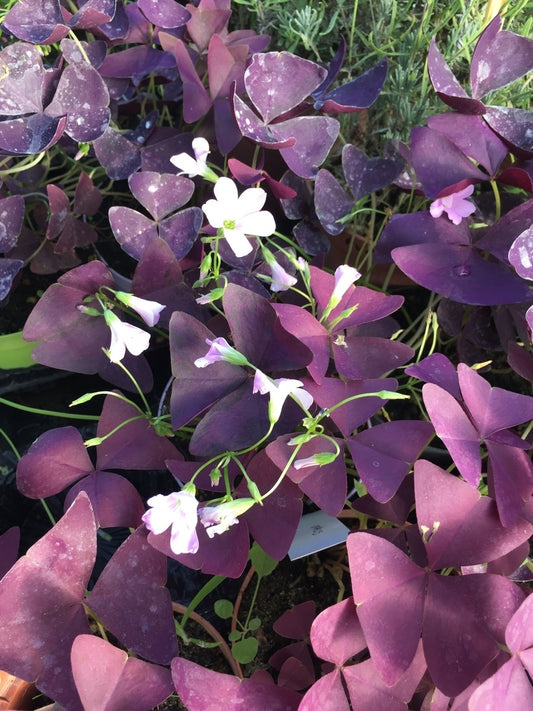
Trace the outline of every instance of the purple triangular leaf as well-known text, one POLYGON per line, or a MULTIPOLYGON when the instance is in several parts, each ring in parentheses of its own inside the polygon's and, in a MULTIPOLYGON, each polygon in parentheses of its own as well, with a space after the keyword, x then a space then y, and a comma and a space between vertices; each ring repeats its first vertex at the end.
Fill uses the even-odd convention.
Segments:
POLYGON ((150 171, 143 171, 130 176, 128 183, 131 191, 134 196, 150 214, 154 220, 159 221, 178 209, 188 202, 194 192, 194 183, 186 177, 169 174, 162 174, 150 171))
POLYGON ((454 109, 462 113, 481 114, 485 113, 485 107, 483 103, 475 99, 471 99, 455 77, 436 45, 435 38, 432 38, 430 45, 428 56, 428 71, 431 82, 435 90, 443 101, 454 109))
POLYGON ((120 527, 135 528, 141 524, 141 518, 145 510, 142 499, 134 486, 125 478, 115 473, 96 471, 87 476, 70 489, 65 499, 65 509, 69 507, 81 490, 88 495, 92 505, 97 525, 101 528, 120 527))
POLYGON ((489 454, 488 475, 489 494, 496 499, 500 520, 504 526, 512 526, 519 516, 524 514, 524 503, 530 500, 533 493, 533 466, 530 456, 521 449, 500 444, 488 439, 486 443, 489 454))
POLYGON ((126 179, 141 167, 142 162, 139 148, 130 141, 122 134, 108 126, 103 135, 94 141, 93 146, 97 159, 104 168, 108 177, 114 180, 119 180, 126 179))
POLYGON ((507 554, 529 538, 533 529, 524 519, 520 519, 512 525, 504 528, 499 521, 495 500, 482 495, 467 483, 425 460, 419 460, 415 465, 415 494, 418 525, 425 540, 429 565, 434 569, 486 563, 507 554))
POLYGON ((318 171, 315 182, 315 192, 314 196, 316 212, 321 224, 328 233, 334 235, 338 235, 345 229, 345 225, 340 220, 349 214, 354 206, 354 202, 341 186, 333 175, 328 170, 322 169, 318 171))
POLYGON ((137 211, 127 207, 117 206, 112 206, 109 210, 109 221, 114 234, 117 241, 127 253, 135 259, 139 260, 147 246, 150 243, 158 237, 157 227, 153 220, 137 211))
POLYGON ((177 643, 170 594, 166 586, 166 557, 147 543, 147 531, 142 527, 131 534, 115 553, 101 574, 87 599, 87 604, 98 616, 110 631, 128 648, 153 662, 167 664, 177 653, 177 643), (122 584, 127 579, 128 585, 122 584))
POLYGON ((306 366, 314 381, 320 384, 325 376, 330 359, 329 342, 329 335, 325 327, 309 312, 293 304, 273 304, 272 306, 279 317, 282 325, 287 331, 295 336, 310 349, 313 355, 313 360, 306 366))
POLYGON ((508 107, 497 107, 493 106, 488 108, 484 116, 485 120, 492 130, 499 135, 501 139, 509 145, 511 151, 520 157, 528 159, 533 156, 533 151, 531 139, 531 134, 533 130, 533 113, 523 109, 508 107))
POLYGON ((183 6, 174 0, 139 0, 138 4, 139 8, 151 23, 161 28, 176 28, 185 25, 191 18, 191 13, 186 10, 183 6))
POLYGON ((322 611, 314 620, 311 627, 311 643, 316 656, 340 666, 346 663, 346 661, 360 652, 366 647, 366 641, 361 626, 357 617, 356 608, 352 596, 322 611))
POLYGON ((485 711, 494 709, 500 711, 512 711, 516 709, 533 707, 533 688, 530 678, 526 672, 519 658, 514 656, 504 664, 488 679, 473 691, 468 701, 468 710, 473 711, 485 711))
POLYGON ((413 357, 413 350, 408 346, 400 342, 377 337, 366 337, 362 336, 347 338, 342 342, 333 342, 332 347, 335 364, 340 375, 346 378, 354 380, 373 378, 378 378, 404 364, 413 357))
POLYGON ((70 669, 70 648, 77 635, 91 632, 82 604, 96 555, 96 528, 90 502, 85 494, 81 494, 75 502, 55 526, 27 551, 25 556, 20 558, 0 582, 0 619, 3 632, 3 640, 0 652, 0 668, 27 680, 36 680, 39 689, 73 711, 82 711, 70 669))
POLYGON ((405 369, 405 373, 412 377, 415 377, 425 382, 436 384, 448 392, 458 400, 462 399, 459 384, 457 373, 452 363, 447 357, 440 353, 433 353, 414 365, 410 365, 405 369))
POLYGON ((126 708, 130 711, 144 711, 148 708, 152 708, 163 702, 174 690, 170 670, 129 656, 126 652, 113 646, 107 641, 93 635, 79 635, 73 643, 71 653, 72 669, 77 689, 85 711, 121 711, 126 708))
POLYGON ((3 22, 6 29, 20 39, 36 44, 52 44, 59 41, 68 34, 69 28, 64 23, 59 0, 20 0, 11 7, 3 22))
POLYGON ((348 701, 345 690, 345 681, 340 669, 335 668, 334 671, 327 674, 317 680, 306 693, 298 707, 298 711, 314 711, 319 708, 322 711, 351 711, 351 707, 348 701))
POLYGON ((288 141, 295 137, 295 144, 279 148, 280 153, 290 169, 299 176, 307 179, 314 178, 320 165, 324 162, 334 144, 340 130, 340 126, 337 120, 327 116, 303 116, 293 118, 271 126, 274 135, 281 141, 288 141))
POLYGON ((52 429, 41 435, 31 446, 27 453, 20 460, 17 467, 17 488, 26 496, 33 498, 46 498, 61 491, 70 484, 89 474, 94 470, 82 437, 76 428, 68 426, 62 428, 52 429))
POLYGON ((11 290, 15 278, 24 265, 24 261, 17 259, 0 258, 0 301, 6 298, 11 290))
POLYGON ((216 336, 199 321, 186 313, 174 312, 170 322, 170 344, 172 372, 176 379, 172 388, 171 405, 172 427, 178 429, 213 403, 236 388, 247 379, 247 374, 241 367, 221 361, 210 365, 207 370, 195 366, 194 361, 207 353, 208 349, 206 339, 213 340, 216 336))
POLYGON ((479 436, 477 431, 461 406, 454 397, 437 385, 429 383, 423 386, 422 391, 425 406, 438 436, 442 439, 450 453, 460 473, 473 486, 477 486, 481 473, 481 457, 479 447, 479 436))
POLYGON ((529 199, 510 210, 491 226, 475 244, 482 249, 487 251, 503 263, 508 263, 508 254, 513 243, 522 233, 530 228, 533 221, 533 199, 529 199))
POLYGON ((274 119, 296 107, 314 91, 325 78, 327 71, 315 63, 297 56, 286 51, 255 54, 245 73, 244 81, 247 92, 253 104, 258 110, 266 123, 270 123, 274 119))
POLYGON ((355 201, 360 199, 384 187, 393 182, 403 168, 404 161, 385 158, 368 158, 362 151, 351 144, 346 144, 342 152, 342 163, 344 174, 355 201))
POLYGON ((294 136, 283 137, 279 136, 249 107, 245 103, 240 97, 235 94, 233 98, 234 116, 241 134, 246 137, 264 147, 273 149, 277 149, 294 145, 296 141, 294 136))
POLYGON ((505 30, 501 30, 502 20, 499 13, 484 30, 479 39, 473 52, 470 69, 470 77, 473 98, 480 99, 490 92, 508 85, 531 70, 533 66, 533 40, 505 30))
POLYGON ((162 221, 159 227, 159 231, 160 237, 168 243, 177 259, 181 260, 190 252, 197 238, 203 222, 203 214, 201 209, 195 206, 184 209, 174 214, 162 221))
POLYGON ((8 252, 16 243, 21 230, 24 217, 25 204, 24 199, 21 195, 13 195, 0 199, 0 252, 8 252))
POLYGON ((370 106, 378 97, 386 80, 388 68, 388 60, 385 58, 360 76, 348 82, 337 87, 328 93, 315 103, 315 108, 327 113, 341 113, 362 111, 370 106))
POLYGON ((370 495, 380 503, 384 503, 392 498, 410 469, 411 465, 431 438, 434 431, 430 422, 399 420, 381 424, 370 428, 348 439, 348 445, 359 476, 365 485, 370 495))
POLYGON ((121 78, 133 78, 137 81, 143 76, 152 73, 156 73, 160 70, 171 69, 175 68, 175 61, 171 55, 160 50, 143 45, 137 45, 137 46, 119 51, 107 56, 98 71, 102 77, 121 78))
POLYGON ((116 468, 129 469, 165 469, 165 459, 180 459, 179 452, 167 438, 159 435, 146 416, 140 414, 138 409, 121 398, 108 395, 105 399, 97 430, 97 436, 105 438, 97 447, 97 468, 102 469, 116 468))
POLYGON ((509 251, 509 260, 511 264, 515 269, 520 277, 533 281, 533 227, 531 227, 520 234, 513 243, 509 251))
POLYGON ((18 551, 20 539, 20 528, 17 526, 13 526, 0 535, 0 579, 6 574, 16 561, 18 556, 18 551))
POLYGON ((374 664, 380 676, 387 685, 394 685, 410 665, 416 653, 422 628, 425 591, 427 574, 394 545, 379 537, 365 532, 359 532, 348 536, 347 544, 354 599, 357 607, 357 613, 374 664))
POLYGON ((66 117, 51 117, 44 114, 34 114, 28 117, 10 120, 0 121, 0 148, 10 154, 34 154, 42 151, 56 143, 64 132, 67 121, 66 117))

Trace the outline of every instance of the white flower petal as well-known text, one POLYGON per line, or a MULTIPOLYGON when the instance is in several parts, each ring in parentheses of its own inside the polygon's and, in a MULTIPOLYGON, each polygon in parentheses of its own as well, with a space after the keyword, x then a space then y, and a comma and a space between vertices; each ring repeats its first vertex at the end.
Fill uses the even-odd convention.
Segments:
POLYGON ((238 201, 238 192, 236 184, 230 178, 222 177, 215 183, 214 190, 214 194, 217 200, 220 201, 226 210, 227 220, 228 218, 228 211, 234 211, 234 207, 238 201))
POLYGON ((199 174, 197 161, 193 158, 187 153, 181 153, 171 157, 170 162, 180 170, 180 171, 189 175, 189 177, 193 177, 199 174))
POLYGON ((245 234, 265 237, 269 236, 275 231, 276 227, 275 221, 273 215, 267 211, 260 211, 241 217, 237 222, 237 227, 245 234))
POLYGON ((210 199, 201 207, 207 219, 211 226, 217 229, 221 228, 228 216, 225 206, 220 202, 214 199, 210 199))
POLYGON ((251 252, 253 248, 243 232, 242 230, 224 228, 223 230, 224 236, 236 257, 240 258, 245 256, 251 252))
POLYGON ((247 188, 239 197, 237 203, 237 213, 238 217, 245 216, 260 211, 265 202, 267 194, 262 188, 247 188))

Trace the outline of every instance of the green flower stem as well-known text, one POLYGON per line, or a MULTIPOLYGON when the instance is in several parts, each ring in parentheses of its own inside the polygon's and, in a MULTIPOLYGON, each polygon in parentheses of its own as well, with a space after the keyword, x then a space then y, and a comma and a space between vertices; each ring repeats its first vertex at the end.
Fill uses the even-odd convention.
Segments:
MULTIPOLYGON (((69 407, 75 406, 89 401, 95 397, 101 395, 110 396, 115 397, 127 403, 133 407, 144 417, 146 417, 146 413, 135 403, 121 393, 113 391, 95 391, 91 393, 87 393, 80 397, 70 403, 69 407)), ((99 417, 94 418, 99 420, 99 417)))
POLYGON ((6 441, 18 460, 20 460, 21 456, 13 441, 12 440, 5 431, 4 429, 0 428, 0 434, 6 441))
POLYGON ((52 526, 56 526, 56 521, 53 515, 52 514, 50 509, 45 499, 41 498, 40 497, 40 501, 48 517, 52 524, 52 526))
POLYGON ((126 425, 138 420, 146 419, 143 413, 142 415, 129 418, 125 420, 118 425, 105 435, 95 437, 85 441, 84 443, 86 447, 95 446, 99 445, 108 438, 114 434, 126 425))
POLYGON ((0 396, 0 404, 6 405, 15 409, 30 413, 53 417, 90 421, 98 421, 101 417, 94 415, 86 415, 61 412, 32 407, 20 404, 6 399, 0 396))

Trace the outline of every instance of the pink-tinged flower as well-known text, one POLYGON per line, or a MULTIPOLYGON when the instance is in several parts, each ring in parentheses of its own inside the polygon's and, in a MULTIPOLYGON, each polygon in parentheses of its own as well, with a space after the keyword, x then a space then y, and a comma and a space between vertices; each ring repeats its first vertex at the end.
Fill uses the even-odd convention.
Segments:
POLYGON ((200 520, 210 538, 227 531, 229 527, 239 522, 237 516, 241 515, 254 505, 254 500, 250 498, 245 498, 223 503, 217 506, 205 507, 198 509, 198 515, 200 520))
POLYGON ((272 280, 269 288, 274 292, 284 291, 295 285, 297 282, 296 278, 288 273, 276 260, 271 264, 269 264, 271 270, 272 280))
POLYGON ((454 225, 459 225, 463 218, 467 217, 476 211, 476 207, 471 201, 464 199, 473 194, 474 189, 474 185, 470 185, 465 188, 457 192, 438 199, 431 203, 430 208, 430 214, 435 218, 439 218, 445 211, 454 225))
POLYGON ((155 301, 147 300, 126 292, 118 291, 114 294, 121 302, 138 313, 148 326, 152 327, 156 325, 159 319, 160 313, 164 310, 165 306, 155 301))
POLYGON ((171 549, 175 554, 196 553, 199 547, 199 543, 196 528, 198 520, 197 515, 198 502, 192 493, 184 490, 166 496, 159 494, 151 498, 146 502, 151 508, 141 517, 149 531, 157 535, 162 533, 171 527, 170 544, 171 549))
POLYGON ((224 338, 219 337, 212 340, 206 339, 206 343, 210 346, 209 350, 206 355, 195 360, 194 365, 199 368, 206 367, 218 361, 223 361, 238 365, 250 365, 244 355, 228 344, 224 338))
POLYGON ((111 362, 116 363, 121 361, 125 355, 126 349, 133 355, 137 356, 149 347, 150 334, 143 330, 135 326, 122 321, 109 309, 105 309, 104 316, 107 324, 111 330, 111 342, 108 354, 111 362))
POLYGON ((230 178, 222 177, 216 183, 214 187, 215 198, 207 201, 202 208, 211 226, 220 231, 237 257, 243 257, 251 252, 253 248, 246 236, 255 236, 266 237, 272 234, 276 228, 274 218, 270 212, 261 210, 266 200, 266 192, 260 188, 248 188, 239 197, 237 187, 230 178))
POLYGON ((324 452, 322 453, 317 453, 305 458, 295 460, 292 465, 296 470, 324 465, 333 462, 338 455, 337 451, 333 453, 329 452, 324 452))
POLYGON ((329 303, 334 309, 340 302, 346 292, 353 283, 361 277, 361 273, 357 269, 345 264, 338 266, 334 274, 335 282, 333 291, 329 303))
POLYGON ((192 158, 189 154, 184 152, 171 157, 170 162, 181 170, 181 174, 185 173, 191 178, 199 176, 216 183, 219 177, 207 165, 207 157, 210 152, 208 141, 202 137, 198 137, 192 140, 192 146, 195 158, 192 158))
POLYGON ((253 393, 270 394, 269 409, 269 419, 272 424, 278 421, 286 398, 290 395, 295 398, 304 409, 308 410, 313 403, 313 399, 312 395, 303 389, 303 383, 299 380, 283 378, 275 379, 271 379, 260 370, 256 370, 253 385, 253 393))

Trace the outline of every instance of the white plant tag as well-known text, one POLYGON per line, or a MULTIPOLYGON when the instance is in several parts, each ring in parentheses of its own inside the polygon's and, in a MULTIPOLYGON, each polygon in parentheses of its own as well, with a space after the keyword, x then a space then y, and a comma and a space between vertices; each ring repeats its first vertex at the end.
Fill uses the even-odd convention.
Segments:
POLYGON ((349 530, 345 525, 336 518, 331 516, 320 510, 303 516, 298 526, 295 536, 288 553, 290 559, 295 560, 303 557, 331 547, 346 541, 349 530))

